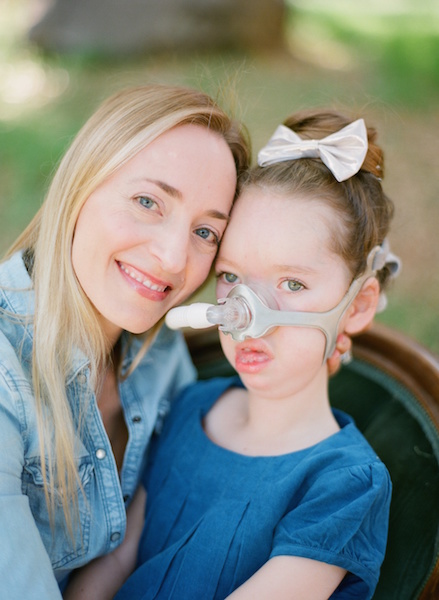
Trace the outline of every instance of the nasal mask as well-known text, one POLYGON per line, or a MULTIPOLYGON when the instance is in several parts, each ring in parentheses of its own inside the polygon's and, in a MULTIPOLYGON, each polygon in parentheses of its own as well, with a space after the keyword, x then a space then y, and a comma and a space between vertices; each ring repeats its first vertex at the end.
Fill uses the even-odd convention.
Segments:
POLYGON ((174 329, 189 327, 196 329, 207 328, 217 324, 220 330, 226 334, 230 334, 235 341, 242 341, 248 338, 258 338, 264 336, 274 328, 280 326, 289 326, 319 329, 325 335, 325 348, 323 362, 332 354, 335 348, 340 321, 367 279, 375 275, 377 271, 383 267, 386 261, 386 253, 381 246, 377 246, 369 253, 365 272, 359 277, 354 279, 342 300, 331 310, 323 312, 287 311, 270 308, 262 296, 249 286, 242 284, 238 284, 232 288, 227 297, 218 300, 218 305, 206 303, 194 303, 190 305, 173 308, 167 313, 165 321, 169 328, 174 329))

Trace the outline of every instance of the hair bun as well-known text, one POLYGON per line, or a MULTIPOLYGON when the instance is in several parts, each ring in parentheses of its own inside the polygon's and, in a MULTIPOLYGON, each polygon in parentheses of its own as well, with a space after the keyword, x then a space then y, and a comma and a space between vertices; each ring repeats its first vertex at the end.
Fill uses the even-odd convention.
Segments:
POLYGON ((369 172, 379 179, 384 179, 384 155, 382 149, 375 142, 377 135, 375 128, 371 127, 367 127, 368 139, 368 151, 362 166, 362 170, 369 172))
MULTIPOLYGON (((356 118, 351 118, 339 112, 330 110, 324 110, 312 109, 296 113, 285 120, 284 125, 290 128, 304 139, 320 139, 336 132, 353 122, 356 118)), ((381 147, 376 144, 377 133, 375 128, 371 127, 367 127, 368 145, 368 150, 361 169, 372 174, 379 179, 384 179, 384 156, 381 147)))

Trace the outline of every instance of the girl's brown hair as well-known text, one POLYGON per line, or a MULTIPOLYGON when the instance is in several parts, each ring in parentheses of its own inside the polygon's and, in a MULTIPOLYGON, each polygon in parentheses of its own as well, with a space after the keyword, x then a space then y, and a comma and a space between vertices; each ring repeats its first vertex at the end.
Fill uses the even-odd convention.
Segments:
MULTIPOLYGON (((333 250, 344 259, 350 270, 353 280, 365 270, 367 258, 372 248, 382 243, 387 235, 394 210, 393 203, 383 191, 381 181, 384 176, 384 158, 382 149, 376 144, 377 133, 373 127, 367 127, 368 141, 368 151, 360 171, 355 175, 343 182, 339 182, 319 158, 304 158, 276 163, 266 167, 255 167, 245 177, 244 186, 254 185, 272 187, 284 194, 299 194, 303 197, 323 201, 333 208, 340 217, 337 231, 333 237, 333 250)), ((290 128, 303 139, 321 139, 340 130, 355 120, 335 111, 327 110, 313 110, 293 114, 284 121, 284 125, 290 128)), ((391 275, 386 266, 376 274, 382 289, 391 275)))

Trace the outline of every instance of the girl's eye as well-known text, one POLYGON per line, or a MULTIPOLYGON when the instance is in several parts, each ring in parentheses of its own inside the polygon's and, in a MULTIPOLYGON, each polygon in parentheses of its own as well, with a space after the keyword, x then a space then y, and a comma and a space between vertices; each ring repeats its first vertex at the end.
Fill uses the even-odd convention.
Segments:
POLYGON ((205 240, 215 245, 219 245, 219 239, 218 235, 208 228, 204 227, 195 230, 196 235, 205 240))
POLYGON ((238 278, 238 276, 232 273, 228 273, 224 272, 226 273, 221 273, 218 278, 218 279, 222 279, 225 283, 232 284, 237 282, 238 278))
POLYGON ((282 282, 281 286, 285 291, 298 292, 304 289, 304 285, 298 281, 296 280, 290 279, 292 280, 287 280, 283 282, 282 282))
POLYGON ((146 196, 139 196, 137 199, 141 206, 149 210, 157 209, 158 206, 156 201, 146 196))

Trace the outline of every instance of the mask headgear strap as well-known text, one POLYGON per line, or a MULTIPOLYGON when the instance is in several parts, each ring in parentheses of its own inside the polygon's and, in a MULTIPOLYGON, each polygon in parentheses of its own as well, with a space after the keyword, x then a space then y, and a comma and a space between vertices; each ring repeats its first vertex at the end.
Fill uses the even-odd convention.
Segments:
POLYGON ((353 281, 342 300, 331 310, 323 312, 287 311, 272 309, 262 302, 255 292, 245 285, 239 284, 232 288, 227 298, 239 296, 245 300, 249 307, 249 312, 252 316, 250 323, 241 330, 228 331, 220 327, 225 333, 230 333, 235 340, 242 341, 248 337, 255 338, 262 337, 271 329, 278 326, 293 326, 319 329, 325 336, 326 343, 323 362, 334 352, 340 322, 343 316, 357 295, 366 280, 370 277, 375 275, 374 260, 382 247, 376 246, 369 254, 365 273, 353 281))

